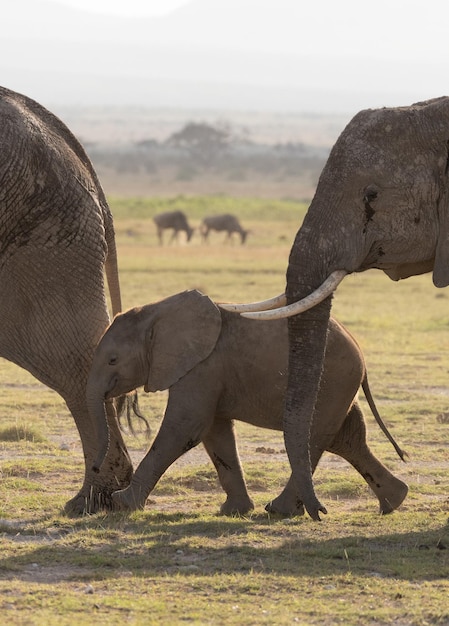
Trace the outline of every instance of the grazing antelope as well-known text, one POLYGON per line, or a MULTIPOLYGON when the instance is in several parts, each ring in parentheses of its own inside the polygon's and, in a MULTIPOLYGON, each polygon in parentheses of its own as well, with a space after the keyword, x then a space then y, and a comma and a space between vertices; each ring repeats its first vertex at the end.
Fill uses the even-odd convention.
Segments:
POLYGON ((166 229, 172 229, 173 231, 172 235, 169 241, 169 243, 178 238, 178 233, 182 231, 186 232, 187 242, 191 239, 194 229, 189 226, 187 219, 184 213, 178 210, 179 211, 164 212, 154 216, 153 220, 156 225, 160 245, 163 245, 163 231, 166 229))
POLYGON ((233 214, 222 214, 220 215, 215 215, 204 218, 201 224, 200 229, 201 234, 204 241, 208 241, 208 235, 211 230, 220 231, 226 231, 227 233, 226 240, 230 240, 234 232, 240 234, 241 240, 241 244, 244 244, 250 231, 243 229, 238 220, 233 214))

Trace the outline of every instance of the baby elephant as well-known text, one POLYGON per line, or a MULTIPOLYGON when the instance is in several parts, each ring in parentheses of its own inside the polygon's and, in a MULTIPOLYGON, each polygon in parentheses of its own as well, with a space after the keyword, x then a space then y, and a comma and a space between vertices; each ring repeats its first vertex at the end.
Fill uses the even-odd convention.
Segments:
MULTIPOLYGON (((99 450, 94 469, 98 470, 108 449, 108 426, 103 401, 143 385, 146 392, 169 389, 168 404, 158 433, 150 449, 137 468, 129 487, 112 495, 118 509, 133 510, 144 507, 147 497, 168 467, 185 452, 202 441, 214 465, 227 498, 221 509, 223 514, 246 513, 255 507, 248 493, 236 445, 233 420, 241 420, 260 427, 281 430, 284 398, 287 383, 288 349, 287 322, 283 320, 256 323, 217 307, 207 296, 193 290, 177 294, 159 302, 132 309, 116 317, 97 346, 87 386, 87 398, 91 417, 98 426, 99 450)), ((363 356, 354 339, 336 320, 331 320, 323 376, 312 435, 311 456, 314 469, 325 450, 338 454, 354 466, 378 497, 381 513, 389 513, 400 505, 408 491, 407 485, 393 475, 371 452, 366 441, 366 430, 362 412, 355 398, 361 383, 368 392, 363 356)), ((303 509, 291 477, 283 492, 265 508, 271 512, 287 515, 303 514, 303 509)))

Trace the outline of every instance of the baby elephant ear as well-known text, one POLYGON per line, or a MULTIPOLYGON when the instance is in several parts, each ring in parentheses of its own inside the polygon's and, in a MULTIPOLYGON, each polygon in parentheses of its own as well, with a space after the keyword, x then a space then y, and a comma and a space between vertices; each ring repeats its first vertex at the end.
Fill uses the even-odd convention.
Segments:
POLYGON ((195 290, 180 293, 166 299, 155 305, 157 311, 155 320, 147 339, 149 343, 146 347, 149 363, 148 377, 145 391, 154 391, 167 389, 181 378, 199 363, 207 358, 214 349, 221 331, 221 315, 217 306, 206 296, 195 290))

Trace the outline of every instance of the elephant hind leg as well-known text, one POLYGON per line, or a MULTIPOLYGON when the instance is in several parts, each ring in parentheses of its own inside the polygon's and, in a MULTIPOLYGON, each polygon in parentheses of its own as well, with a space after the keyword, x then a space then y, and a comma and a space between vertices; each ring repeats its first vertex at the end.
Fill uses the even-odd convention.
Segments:
POLYGON ((340 456, 346 460, 360 473, 379 500, 380 513, 387 514, 398 508, 405 498, 408 492, 408 485, 393 475, 372 453, 366 442, 366 428, 362 412, 358 404, 354 402, 341 428, 328 450, 340 456))
MULTIPOLYGON (((366 436, 366 428, 362 412, 358 404, 354 403, 348 413, 340 429, 332 441, 322 435, 318 437, 311 447, 311 455, 312 471, 314 472, 324 450, 331 452, 340 456, 350 463, 362 476, 379 500, 380 513, 387 514, 398 508, 405 498, 408 492, 408 485, 393 475, 373 454, 367 445, 366 436)), ((285 516, 304 515, 304 506, 299 498, 292 477, 290 477, 282 493, 265 507, 268 512, 285 516)))

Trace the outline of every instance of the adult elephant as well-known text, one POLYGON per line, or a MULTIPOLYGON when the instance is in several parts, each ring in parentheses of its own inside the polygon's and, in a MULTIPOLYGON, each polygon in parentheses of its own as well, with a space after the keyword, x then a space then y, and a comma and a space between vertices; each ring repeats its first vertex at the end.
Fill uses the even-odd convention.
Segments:
POLYGON ((86 466, 84 482, 80 492, 64 506, 67 513, 93 512, 110 501, 110 495, 119 485, 126 487, 132 475, 132 465, 117 425, 114 406, 108 403, 112 443, 106 462, 98 475, 91 469, 97 450, 95 427, 89 418, 85 397, 85 386, 95 346, 109 323, 104 284, 104 269, 107 276, 114 315, 121 309, 116 250, 112 217, 102 189, 92 165, 80 143, 59 119, 30 98, 0 87, 0 288, 0 355, 22 367, 62 396, 74 418, 81 438, 86 466))
MULTIPOLYGON (((331 304, 331 293, 346 274, 374 268, 382 269, 394 281, 433 270, 434 286, 443 287, 449 285, 449 97, 441 97, 406 107, 366 110, 357 114, 347 126, 337 141, 321 174, 315 195, 291 249, 287 273, 286 297, 287 309, 251 315, 264 318, 292 315, 289 320, 289 377, 283 422, 286 446, 299 494, 310 516, 315 519, 327 511, 315 495, 312 479, 309 448, 310 430, 321 376, 331 304), (301 385, 297 383, 301 371, 301 385)), ((278 306, 274 298, 272 303, 256 303, 242 308, 259 309, 278 306)))

